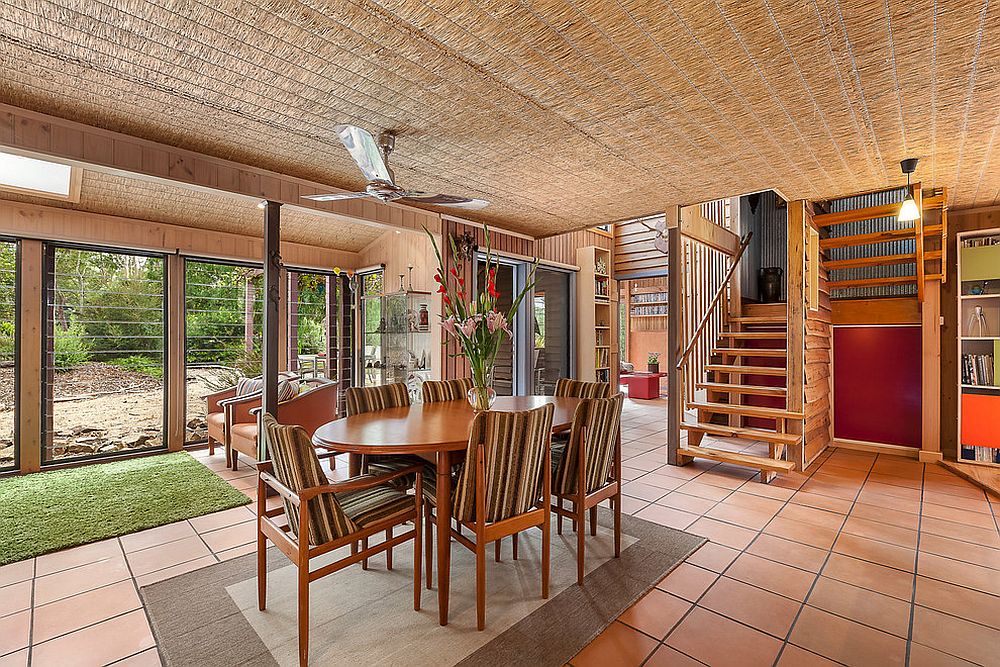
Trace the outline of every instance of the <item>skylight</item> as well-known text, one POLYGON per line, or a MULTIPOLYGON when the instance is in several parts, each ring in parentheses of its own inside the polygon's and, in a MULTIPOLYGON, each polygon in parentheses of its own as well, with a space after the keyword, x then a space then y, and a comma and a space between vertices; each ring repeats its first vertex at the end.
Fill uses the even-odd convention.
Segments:
POLYGON ((56 196, 62 198, 70 198, 72 167, 68 165, 32 158, 0 152, 0 187, 56 196))

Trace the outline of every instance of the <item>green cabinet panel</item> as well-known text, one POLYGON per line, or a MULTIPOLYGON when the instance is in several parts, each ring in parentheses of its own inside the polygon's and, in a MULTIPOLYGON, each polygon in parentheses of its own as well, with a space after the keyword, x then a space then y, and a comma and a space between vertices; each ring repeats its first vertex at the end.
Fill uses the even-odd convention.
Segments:
POLYGON ((967 247, 960 248, 961 256, 961 270, 960 281, 979 281, 1000 279, 1000 244, 991 246, 967 247))

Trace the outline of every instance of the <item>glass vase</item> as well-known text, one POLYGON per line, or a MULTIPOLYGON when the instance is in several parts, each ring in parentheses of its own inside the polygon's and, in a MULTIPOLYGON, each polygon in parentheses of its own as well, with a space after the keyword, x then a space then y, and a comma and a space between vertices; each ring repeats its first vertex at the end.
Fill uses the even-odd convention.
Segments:
POLYGON ((492 386, 493 382, 493 369, 491 363, 489 372, 472 372, 473 386, 467 393, 467 399, 475 412, 487 411, 491 408, 495 401, 497 395, 492 386))

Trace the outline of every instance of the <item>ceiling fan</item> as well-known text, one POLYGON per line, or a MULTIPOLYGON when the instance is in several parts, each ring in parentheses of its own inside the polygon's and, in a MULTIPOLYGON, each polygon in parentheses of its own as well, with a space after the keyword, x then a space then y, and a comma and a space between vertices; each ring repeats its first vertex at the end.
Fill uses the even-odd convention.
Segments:
POLYGON ((659 251, 665 254, 668 253, 668 242, 665 235, 667 230, 667 227, 665 218, 659 218, 653 227, 644 221, 641 221, 643 225, 649 230, 655 232, 655 237, 653 241, 654 247, 659 251))
POLYGON ((422 204, 476 210, 484 208, 490 203, 486 200, 459 196, 406 190, 395 184, 393 172, 389 166, 389 157, 394 148, 395 134, 390 131, 383 131, 377 141, 370 132, 357 126, 342 124, 333 128, 345 147, 364 175, 368 182, 363 192, 306 195, 302 197, 315 201, 336 201, 370 197, 386 202, 397 201, 401 203, 422 204))

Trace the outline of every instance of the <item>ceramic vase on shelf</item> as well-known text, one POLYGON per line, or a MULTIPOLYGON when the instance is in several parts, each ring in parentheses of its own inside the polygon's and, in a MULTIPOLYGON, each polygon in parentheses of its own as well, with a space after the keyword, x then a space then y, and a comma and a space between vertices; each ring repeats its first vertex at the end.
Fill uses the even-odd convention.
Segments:
POLYGON ((969 321, 967 337, 980 338, 989 337, 990 335, 983 309, 981 305, 976 305, 969 321))

